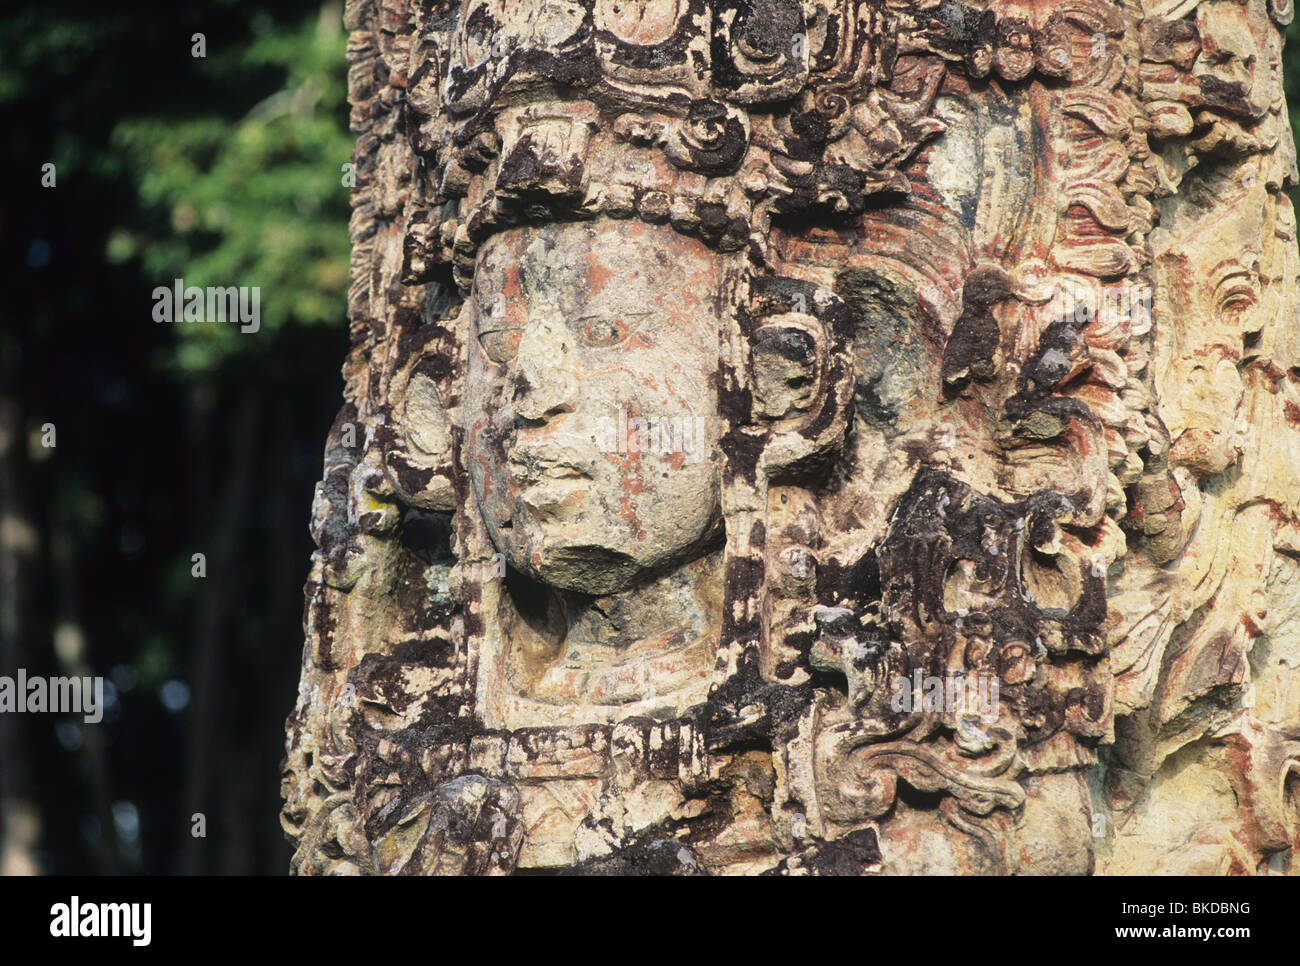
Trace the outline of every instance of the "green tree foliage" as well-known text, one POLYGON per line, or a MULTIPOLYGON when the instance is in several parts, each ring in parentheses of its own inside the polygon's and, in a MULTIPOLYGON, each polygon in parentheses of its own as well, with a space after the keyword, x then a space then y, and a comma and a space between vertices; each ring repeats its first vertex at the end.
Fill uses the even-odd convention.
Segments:
MULTIPOLYGON (((112 149, 130 160, 143 210, 163 216, 150 225, 124 223, 108 237, 106 255, 117 263, 138 255, 143 274, 164 286, 183 276, 186 285, 260 287, 261 331, 271 334, 291 324, 339 324, 347 279, 348 253, 346 230, 348 195, 341 172, 351 153, 352 140, 344 122, 347 112, 343 33, 334 7, 323 15, 289 27, 277 25, 265 17, 254 18, 254 40, 248 48, 199 59, 197 68, 219 90, 222 76, 249 66, 271 67, 284 75, 283 85, 233 123, 214 112, 177 120, 146 116, 121 121, 112 133, 112 149)), ((270 337, 251 338, 230 325, 181 324, 174 359, 184 370, 213 370, 232 356, 275 344, 270 337)))
MULTIPOLYGON (((1296 18, 1286 29, 1283 57, 1283 74, 1292 138, 1300 131, 1300 18, 1296 18)), ((1291 190, 1290 196, 1293 206, 1300 206, 1300 185, 1291 190)))
POLYGON ((339 364, 346 346, 348 188, 341 181, 353 141, 347 130, 345 41, 339 0, 118 0, 62 0, 57 4, 29 2, 0 10, 0 162, 10 182, 0 199, 6 299, 0 311, 0 414, 16 412, 22 443, 0 458, 0 514, 32 533, 18 633, 0 638, 0 657, 35 674, 65 674, 57 642, 78 642, 85 665, 111 682, 113 701, 94 734, 63 721, 13 718, 19 741, 0 740, 0 794, 16 789, 39 809, 38 865, 51 872, 283 872, 288 853, 276 819, 283 720, 292 703, 301 643, 301 586, 311 545, 305 522, 320 469, 321 442, 340 402, 339 364), (254 335, 219 323, 154 323, 152 291, 177 277, 194 286, 259 286, 260 327, 254 335), (190 810, 207 814, 208 839, 192 840, 190 810), (41 425, 58 426, 58 448, 40 446, 41 425), (207 578, 190 573, 193 553, 207 554, 207 578), (205 34, 206 57, 192 56, 194 33, 205 34), (56 166, 57 186, 41 184, 48 163, 56 166))

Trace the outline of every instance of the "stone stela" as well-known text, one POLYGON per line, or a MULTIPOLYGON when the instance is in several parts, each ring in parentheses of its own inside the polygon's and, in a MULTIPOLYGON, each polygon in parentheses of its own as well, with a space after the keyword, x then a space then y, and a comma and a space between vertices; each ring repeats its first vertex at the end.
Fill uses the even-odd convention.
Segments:
POLYGON ((1297 177, 1279 62, 1291 0, 941 0, 347 0, 349 90, 356 147, 346 386, 315 498, 301 687, 287 726, 282 819, 298 874, 508 874, 518 871, 685 874, 1247 874, 1300 871, 1300 267, 1289 191, 1297 177), (969 702, 949 682, 985 682, 969 702))

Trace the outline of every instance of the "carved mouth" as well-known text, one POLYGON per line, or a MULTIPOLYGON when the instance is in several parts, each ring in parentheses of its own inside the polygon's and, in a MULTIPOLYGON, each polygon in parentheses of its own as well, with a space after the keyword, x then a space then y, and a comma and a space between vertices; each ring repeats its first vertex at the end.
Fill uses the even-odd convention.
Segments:
POLYGON ((530 487, 545 483, 572 481, 588 481, 594 479, 591 464, 565 448, 545 446, 535 447, 517 444, 508 454, 507 461, 512 482, 519 487, 530 487))

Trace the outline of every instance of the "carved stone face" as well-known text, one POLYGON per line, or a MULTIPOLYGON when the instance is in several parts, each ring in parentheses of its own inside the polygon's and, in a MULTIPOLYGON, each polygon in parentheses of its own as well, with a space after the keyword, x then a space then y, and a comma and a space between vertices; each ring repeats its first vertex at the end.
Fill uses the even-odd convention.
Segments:
POLYGON ((495 235, 479 252, 472 297, 465 423, 470 475, 492 542, 514 568, 557 588, 592 594, 613 593, 647 570, 691 558, 719 524, 718 420, 715 375, 718 363, 722 260, 704 245, 662 226, 605 220, 518 228, 495 235))

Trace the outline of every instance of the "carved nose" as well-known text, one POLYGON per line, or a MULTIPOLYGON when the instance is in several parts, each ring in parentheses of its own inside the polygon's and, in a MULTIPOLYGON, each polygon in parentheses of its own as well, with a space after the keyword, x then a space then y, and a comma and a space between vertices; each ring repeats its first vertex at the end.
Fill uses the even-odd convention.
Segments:
POLYGON ((391 531, 397 524, 401 511, 397 505, 395 492, 384 471, 382 451, 379 445, 371 439, 352 477, 349 511, 350 520, 356 523, 362 533, 381 534, 391 531))
POLYGON ((574 412, 576 405, 578 380, 574 365, 572 346, 565 330, 550 320, 530 324, 524 331, 516 358, 514 409, 523 419, 538 421, 562 413, 574 412))

